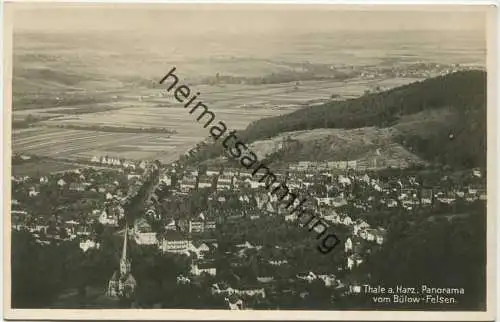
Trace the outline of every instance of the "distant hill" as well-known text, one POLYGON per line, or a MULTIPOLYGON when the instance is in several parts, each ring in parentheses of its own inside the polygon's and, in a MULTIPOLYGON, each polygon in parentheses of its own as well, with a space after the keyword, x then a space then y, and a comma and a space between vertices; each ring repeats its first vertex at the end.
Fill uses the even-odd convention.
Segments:
POLYGON ((370 162, 376 159, 379 165, 389 164, 396 165, 403 161, 414 164, 422 164, 426 162, 405 148, 394 140, 399 132, 392 128, 381 129, 374 127, 366 127, 357 129, 318 129, 303 131, 286 132, 271 139, 261 140, 252 143, 251 148, 257 155, 265 157, 274 164, 311 160, 315 161, 354 160, 370 162))
MULTIPOLYGON (((297 131, 305 131, 319 129, 338 129, 335 133, 325 134, 316 140, 308 140, 307 146, 303 144, 281 155, 288 161, 302 160, 362 158, 363 154, 378 149, 397 149, 401 155, 414 157, 436 163, 447 164, 454 167, 465 167, 486 166, 486 71, 463 71, 410 84, 379 93, 365 95, 359 98, 327 103, 323 105, 305 108, 286 115, 264 119, 254 122, 238 136, 249 142, 255 142, 256 146, 260 145, 259 141, 275 138, 286 133, 295 136, 297 131)), ((200 153, 201 160, 213 157, 220 153, 220 148, 200 153)), ((278 151, 265 151, 270 155, 278 151)))

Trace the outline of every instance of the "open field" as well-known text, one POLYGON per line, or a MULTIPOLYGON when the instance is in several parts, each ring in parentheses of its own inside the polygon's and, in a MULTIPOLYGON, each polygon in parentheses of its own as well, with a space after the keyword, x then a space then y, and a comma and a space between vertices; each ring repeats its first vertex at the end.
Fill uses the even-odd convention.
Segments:
POLYGON ((13 165, 11 169, 11 176, 40 176, 55 172, 76 169, 82 167, 67 163, 50 160, 37 160, 35 161, 27 161, 20 164, 13 165))
POLYGON ((79 130, 60 129, 43 127, 38 127, 25 130, 18 130, 13 133, 13 151, 16 153, 24 153, 57 158, 78 159, 89 159, 95 155, 99 156, 106 155, 131 159, 154 159, 160 157, 171 149, 186 143, 181 139, 172 139, 166 134, 153 134, 115 133, 79 130))

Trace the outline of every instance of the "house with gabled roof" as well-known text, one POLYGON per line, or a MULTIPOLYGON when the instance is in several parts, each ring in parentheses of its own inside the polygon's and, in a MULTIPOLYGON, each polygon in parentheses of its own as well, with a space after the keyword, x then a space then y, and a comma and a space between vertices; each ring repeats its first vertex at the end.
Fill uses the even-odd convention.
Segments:
POLYGON ((159 248, 164 252, 183 254, 189 255, 189 250, 191 247, 191 242, 188 236, 178 231, 169 231, 163 240, 159 242, 159 248))
POLYGON ((353 222, 350 216, 347 215, 343 217, 341 223, 342 221, 342 224, 347 226, 348 225, 352 225, 353 223, 353 222))
POLYGON ((86 191, 87 187, 87 185, 83 183, 82 183, 73 182, 69 184, 69 190, 72 191, 81 192, 86 191))
POLYGON ((216 266, 214 262, 197 261, 193 261, 192 265, 191 263, 190 273, 196 276, 200 276, 204 273, 214 276, 216 275, 216 266))
POLYGON ((29 191, 28 192, 29 197, 33 197, 37 196, 40 192, 39 192, 37 187, 31 187, 29 191))
POLYGON ((102 210, 98 220, 102 225, 113 226, 118 226, 118 217, 108 206, 107 209, 102 210))
POLYGON ((350 270, 355 267, 358 266, 363 263, 363 259, 362 258, 359 254, 355 253, 347 257, 347 268, 350 270))
POLYGON ((337 280, 335 275, 333 274, 319 274, 318 273, 317 278, 323 281, 326 287, 331 287, 336 285, 336 283, 335 283, 337 280))
POLYGON ((202 241, 199 241, 195 240, 190 243, 188 247, 188 250, 194 253, 198 259, 204 259, 206 256, 212 249, 208 244, 202 241))
POLYGON ((244 295, 252 297, 256 296, 260 296, 261 298, 265 298, 266 296, 265 289, 261 287, 248 285, 250 286, 239 287, 238 289, 234 288, 234 294, 244 295))
POLYGON ((304 280, 310 283, 318 278, 315 273, 308 271, 310 272, 304 272, 296 274, 296 278, 302 280, 304 280))

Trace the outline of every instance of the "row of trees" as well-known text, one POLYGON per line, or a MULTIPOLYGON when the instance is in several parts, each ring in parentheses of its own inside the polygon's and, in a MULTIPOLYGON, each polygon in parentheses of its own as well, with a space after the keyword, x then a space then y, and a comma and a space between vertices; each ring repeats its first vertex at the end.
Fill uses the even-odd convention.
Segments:
POLYGON ((41 308, 46 307, 52 303, 65 288, 78 287, 82 281, 82 261, 83 257, 77 243, 67 242, 56 245, 43 246, 35 242, 35 240, 29 232, 21 231, 12 231, 11 282, 12 280, 11 301, 13 308, 41 308))

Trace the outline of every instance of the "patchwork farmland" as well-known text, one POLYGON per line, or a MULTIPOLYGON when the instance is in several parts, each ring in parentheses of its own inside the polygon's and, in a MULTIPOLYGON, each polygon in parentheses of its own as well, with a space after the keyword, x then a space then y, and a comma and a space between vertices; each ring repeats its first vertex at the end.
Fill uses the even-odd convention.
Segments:
MULTIPOLYGON (((18 120, 30 115, 38 117, 49 116, 50 119, 37 122, 35 127, 13 130, 12 137, 13 152, 73 160, 80 160, 105 155, 122 158, 139 160, 146 159, 157 159, 163 162, 173 161, 210 133, 195 121, 196 116, 192 115, 162 89, 137 89, 134 94, 129 94, 116 102, 94 106, 89 112, 80 114, 71 113, 74 107, 48 107, 14 111, 13 119, 18 120), (98 126, 117 126, 129 129, 146 128, 163 128, 175 131, 175 134, 163 133, 118 133, 99 131, 98 126), (65 125, 83 127, 82 129, 60 128, 65 125)), ((373 81, 352 80, 351 82, 314 81, 302 83, 297 90, 294 84, 266 85, 257 86, 239 85, 216 86, 200 85, 199 90, 202 94, 198 97, 215 112, 218 120, 224 121, 229 129, 243 129, 250 123, 261 118, 287 113, 302 107, 309 102, 319 99, 327 100, 332 92, 344 98, 362 95, 365 89, 369 89, 373 81)), ((392 87, 415 79, 398 79, 385 85, 392 87)))
POLYGON ((13 131, 13 151, 17 153, 25 153, 56 158, 73 159, 89 159, 95 155, 107 155, 131 159, 164 159, 163 154, 167 155, 169 150, 180 146, 186 143, 182 138, 170 139, 169 135, 163 134, 155 134, 115 133, 80 130, 61 129, 45 127, 39 127, 34 129, 13 131))

